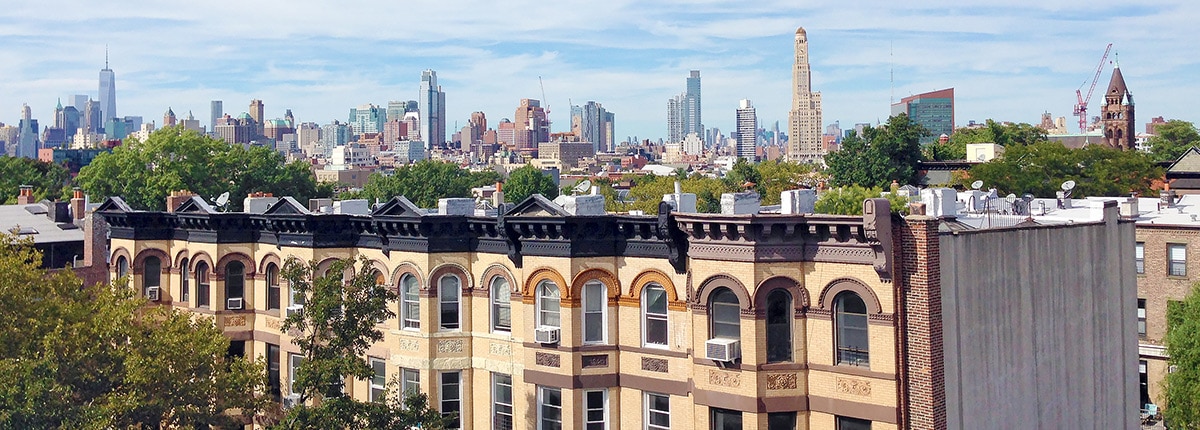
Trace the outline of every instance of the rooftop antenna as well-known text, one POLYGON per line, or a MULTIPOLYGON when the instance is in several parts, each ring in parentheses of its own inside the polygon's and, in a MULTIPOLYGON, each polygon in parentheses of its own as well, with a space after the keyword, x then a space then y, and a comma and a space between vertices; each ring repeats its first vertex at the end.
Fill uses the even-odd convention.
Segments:
POLYGON ((890 91, 890 104, 894 104, 894 52, 894 41, 889 41, 889 69, 890 91))
POLYGON ((572 190, 576 193, 576 195, 590 191, 592 184, 591 180, 585 179, 574 186, 572 190))
POLYGON ((983 185, 984 184, 982 180, 977 180, 973 182, 972 181, 971 188, 978 191, 983 185))
POLYGON ((217 207, 221 209, 222 212, 227 212, 227 207, 230 197, 230 193, 227 191, 215 198, 214 203, 217 207))
POLYGON ((109 69, 109 57, 108 46, 106 43, 105 48, 105 69, 109 69))
POLYGON ((1064 192, 1064 198, 1069 198, 1072 192, 1076 185, 1076 182, 1072 180, 1069 180, 1062 183, 1061 187, 1064 192))

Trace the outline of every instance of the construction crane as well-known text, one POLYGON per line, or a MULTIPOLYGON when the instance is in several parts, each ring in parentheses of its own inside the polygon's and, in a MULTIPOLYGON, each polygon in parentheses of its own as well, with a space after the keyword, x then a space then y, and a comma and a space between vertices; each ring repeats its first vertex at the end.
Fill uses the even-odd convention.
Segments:
POLYGON ((546 135, 548 136, 551 130, 551 126, 552 122, 550 118, 550 112, 551 114, 550 106, 546 98, 544 89, 544 85, 542 81, 542 78, 539 74, 539 86, 541 90, 542 100, 545 105, 544 111, 546 118, 546 127, 547 125, 546 135))
POLYGON ((1106 60, 1112 47, 1112 43, 1109 43, 1101 59, 1090 84, 1089 90, 1085 98, 1081 91, 1084 85, 1088 85, 1088 81, 1083 82, 1076 91, 1077 99, 1077 103, 1074 108, 1073 115, 1078 116, 1079 120, 1080 134, 1086 133, 1086 129, 1088 122, 1087 108, 1104 66, 1106 60))

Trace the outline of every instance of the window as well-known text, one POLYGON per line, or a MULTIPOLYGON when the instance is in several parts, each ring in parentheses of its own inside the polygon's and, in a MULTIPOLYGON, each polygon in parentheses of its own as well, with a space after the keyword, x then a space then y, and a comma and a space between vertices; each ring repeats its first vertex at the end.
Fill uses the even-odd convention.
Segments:
POLYGON ((196 269, 195 274, 197 291, 196 292, 196 306, 201 307, 208 307, 210 300, 209 268, 207 263, 203 261, 196 264, 196 269))
POLYGON ((511 375, 494 373, 492 375, 492 397, 493 401, 492 414, 493 430, 513 430, 513 403, 512 380, 511 375))
POLYGON ((150 256, 145 259, 143 265, 143 279, 142 291, 143 297, 148 297, 150 287, 161 287, 161 276, 162 266, 161 261, 158 257, 150 256))
POLYGON ((128 274, 129 270, 129 265, 128 261, 124 256, 120 256, 117 260, 116 269, 117 270, 116 277, 119 279, 124 277, 128 274))
POLYGON ((401 392, 406 396, 411 394, 420 392, 420 375, 417 369, 401 368, 401 392))
POLYGON ((644 346, 668 347, 667 300, 665 290, 661 285, 651 283, 644 287, 642 300, 643 324, 643 342, 644 346))
POLYGON ((189 260, 188 258, 183 258, 181 264, 181 301, 186 304, 190 304, 190 290, 189 279, 191 275, 190 271, 189 260))
POLYGON ((298 354, 289 354, 289 392, 295 395, 301 394, 297 390, 296 382, 297 372, 300 367, 303 363, 303 356, 298 354))
POLYGON ((440 396, 440 412, 445 417, 454 416, 447 424, 445 428, 450 429, 455 429, 460 428, 461 418, 461 373, 458 371, 441 372, 440 396))
POLYGON ((279 282, 279 271, 277 266, 273 263, 269 263, 266 268, 267 296, 267 310, 279 310, 281 302, 281 290, 279 282))
POLYGON ((850 291, 843 291, 834 298, 835 324, 836 363, 860 366, 869 366, 868 337, 866 308, 865 304, 859 295, 850 291))
POLYGON ((539 326, 550 327, 561 327, 560 316, 560 293, 558 287, 552 282, 548 280, 543 280, 538 284, 537 291, 537 303, 538 317, 537 321, 539 326))
POLYGON ((561 430, 562 426, 562 398, 561 389, 549 387, 538 387, 538 430, 561 430))
POLYGON ((460 329, 460 312, 461 282, 457 276, 451 275, 444 275, 439 280, 440 328, 444 330, 456 330, 460 329))
POLYGON ((737 297, 730 288, 720 288, 712 294, 709 305, 710 331, 710 338, 740 339, 740 307, 737 297))
POLYGON ((245 354, 246 340, 231 340, 228 348, 226 357, 231 359, 234 358, 244 358, 245 354))
POLYGON ((1186 245, 1180 244, 1168 244, 1169 270, 1168 274, 1171 276, 1186 276, 1186 245))
POLYGON ((1146 299, 1139 298, 1137 301, 1137 329, 1140 336, 1146 336, 1146 299))
POLYGON ((1135 245, 1135 269, 1137 274, 1145 274, 1144 261, 1144 242, 1137 242, 1135 245))
POLYGON ((871 430, 871 421, 841 416, 836 416, 836 430, 871 430))
POLYGON ((1148 372, 1147 361, 1143 360, 1139 360, 1139 400, 1140 398, 1139 408, 1145 408, 1145 404, 1152 403, 1148 393, 1148 372))
POLYGON ((600 390, 590 390, 584 392, 585 409, 584 416, 585 430, 606 430, 608 418, 607 407, 607 389, 600 390))
POLYGON ((583 291, 583 321, 584 343, 606 343, 607 328, 606 307, 606 299, 607 289, 605 285, 597 281, 585 283, 583 291))
POLYGON ((225 276, 225 295, 227 299, 239 299, 244 297, 244 264, 238 261, 231 261, 226 265, 225 276))
POLYGON ((775 412, 767 414, 767 430, 796 430, 797 413, 793 412, 775 412))
POLYGON ((645 406, 643 419, 647 430, 666 430, 670 429, 670 410, 669 397, 665 395, 650 393, 646 393, 644 400, 645 406))
POLYGON ((306 303, 306 299, 305 295, 293 287, 290 286, 289 291, 289 307, 296 306, 302 306, 306 303))
POLYGON ((776 289, 767 295, 767 313, 766 317, 767 329, 767 363, 792 361, 792 298, 790 293, 783 289, 776 289))
POLYGON ((491 304, 492 332, 511 332, 511 291, 508 281, 503 277, 497 276, 492 279, 489 289, 491 293, 491 304))
POLYGON ((742 430, 742 419, 741 412, 732 410, 717 408, 710 408, 710 428, 713 430, 742 430))
POLYGON ((281 396, 280 365, 280 346, 272 344, 267 344, 266 353, 266 358, 268 365, 268 383, 269 393, 277 399, 281 396))
POLYGON ((370 363, 373 371, 373 375, 370 381, 370 401, 376 402, 380 402, 384 401, 384 394, 386 382, 386 364, 384 360, 378 358, 370 357, 370 363))
POLYGON ((404 274, 401 278, 400 283, 402 304, 401 305, 402 328, 407 329, 418 330, 420 326, 419 307, 419 286, 416 277, 410 274, 404 274))

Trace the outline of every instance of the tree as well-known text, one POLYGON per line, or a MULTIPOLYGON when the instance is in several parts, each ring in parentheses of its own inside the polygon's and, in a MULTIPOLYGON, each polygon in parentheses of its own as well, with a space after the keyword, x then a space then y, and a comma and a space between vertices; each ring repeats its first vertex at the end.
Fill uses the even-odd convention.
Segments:
POLYGON ((1165 389, 1166 407, 1162 410, 1166 420, 1174 428, 1200 428, 1200 335, 1200 285, 1195 285, 1183 302, 1175 302, 1168 309, 1168 328, 1165 340, 1170 363, 1176 370, 1167 374, 1165 381, 1165 389))
POLYGON ((526 165, 511 172, 508 179, 504 184, 503 190, 508 201, 518 202, 534 194, 540 194, 547 198, 553 199, 558 196, 558 188, 554 185, 554 180, 540 170, 530 165, 526 165))
MULTIPOLYGON (((846 215, 862 215, 864 201, 873 198, 880 198, 882 194, 882 188, 868 188, 854 185, 830 189, 820 193, 814 207, 815 213, 846 215)), ((907 213, 908 200, 895 194, 890 194, 886 197, 889 201, 892 212, 907 213)))
POLYGON ((881 127, 867 128, 861 137, 853 133, 843 141, 842 148, 827 155, 826 160, 833 185, 859 185, 867 187, 886 187, 894 180, 902 184, 914 184, 917 180, 917 164, 921 158, 920 138, 929 134, 928 130, 910 119, 906 114, 900 114, 889 118, 887 123, 881 127))
POLYGON ((333 428, 442 429, 447 419, 429 408, 423 395, 405 397, 397 389, 397 381, 390 385, 384 401, 366 402, 355 400, 343 392, 343 384, 348 379, 368 380, 374 376, 373 369, 363 356, 371 345, 384 339, 378 325, 395 315, 387 306, 396 300, 396 294, 386 286, 377 284, 375 270, 364 257, 356 271, 354 260, 337 260, 321 275, 316 262, 305 263, 292 256, 285 262, 282 274, 296 295, 303 297, 304 309, 287 317, 282 324, 282 330, 299 332, 292 341, 302 352, 303 362, 297 369, 293 385, 300 394, 300 404, 290 409, 276 428, 283 429, 333 428))
POLYGON ((817 169, 817 165, 811 164, 804 164, 775 160, 758 163, 754 166, 758 173, 761 189, 762 205, 773 205, 780 204, 780 196, 783 191, 796 189, 801 187, 814 188, 822 181, 826 181, 828 177, 817 169))
POLYGON ((70 180, 69 172, 61 166, 43 161, 21 157, 0 156, 0 204, 15 204, 20 185, 32 185, 35 199, 55 199, 63 196, 65 186, 70 180))
POLYGON ((340 197, 352 197, 383 201, 402 195, 420 207, 436 207, 439 199, 471 197, 471 188, 494 184, 502 178, 501 174, 490 170, 471 172, 451 163, 429 160, 424 160, 414 164, 400 167, 391 175, 372 174, 360 193, 354 196, 344 195, 340 197))
POLYGON ((1156 161, 1175 161, 1185 152, 1192 147, 1200 145, 1200 134, 1191 122, 1174 119, 1157 126, 1155 135, 1148 140, 1150 151, 1156 161))
POLYGON ((987 163, 978 164, 971 168, 967 177, 962 178, 963 184, 982 179, 986 188, 993 188, 1008 193, 1023 194, 1028 193, 1038 197, 1054 197, 1063 182, 1073 180, 1077 185, 1073 192, 1074 197, 1097 196, 1125 196, 1131 193, 1145 193, 1151 190, 1154 181, 1163 177, 1165 171, 1154 163, 1148 155, 1140 152, 1108 148, 1101 145, 1090 145, 1080 149, 1071 149, 1054 142, 1042 142, 1037 144, 1009 146, 1003 155, 987 163))
POLYGON ((37 267, 41 257, 29 241, 19 240, 10 235, 0 235, 0 316, 0 374, 5 382, 0 385, 0 428, 163 428, 240 427, 266 403, 264 360, 254 362, 228 355, 229 341, 209 318, 200 318, 163 306, 146 306, 145 300, 136 297, 123 279, 114 285, 104 284, 81 288, 82 282, 69 271, 49 273, 37 267))
POLYGON ((948 160, 962 160, 966 158, 966 145, 974 143, 995 143, 1005 147, 1021 145, 1029 145, 1047 141, 1046 131, 1040 127, 1025 123, 1001 123, 988 119, 983 127, 959 128, 950 136, 947 144, 933 143, 925 146, 924 153, 926 159, 943 161, 948 160))
POLYGON ((309 165, 301 162, 286 164, 283 155, 269 148, 257 146, 246 148, 240 145, 232 145, 181 127, 169 127, 154 132, 144 143, 131 137, 111 153, 101 154, 90 164, 82 169, 75 181, 91 196, 119 196, 136 209, 163 209, 167 195, 172 191, 189 190, 207 199, 213 198, 224 192, 230 192, 230 210, 241 210, 242 198, 253 192, 269 192, 279 196, 292 196, 302 201, 315 197, 327 196, 328 190, 319 190, 309 165))

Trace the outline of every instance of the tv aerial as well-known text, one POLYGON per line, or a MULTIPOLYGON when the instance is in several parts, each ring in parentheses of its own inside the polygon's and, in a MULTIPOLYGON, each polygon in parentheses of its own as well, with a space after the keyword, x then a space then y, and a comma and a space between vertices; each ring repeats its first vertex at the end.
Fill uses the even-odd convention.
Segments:
POLYGON ((1017 199, 1017 195, 1010 193, 1005 198, 1006 202, 1010 204, 1014 203, 1017 199))
POLYGON ((227 191, 216 197, 213 203, 223 212, 227 211, 227 207, 230 197, 230 193, 227 191))
POLYGON ((984 184, 982 180, 976 180, 971 184, 971 188, 975 190, 979 190, 984 184))
POLYGON ((1071 194, 1076 185, 1076 182, 1072 180, 1068 180, 1061 184, 1061 188, 1064 192, 1064 198, 1070 197, 1071 194))
POLYGON ((576 194, 581 194, 588 193, 592 187, 592 183, 589 179, 584 179, 574 186, 572 189, 576 194))

